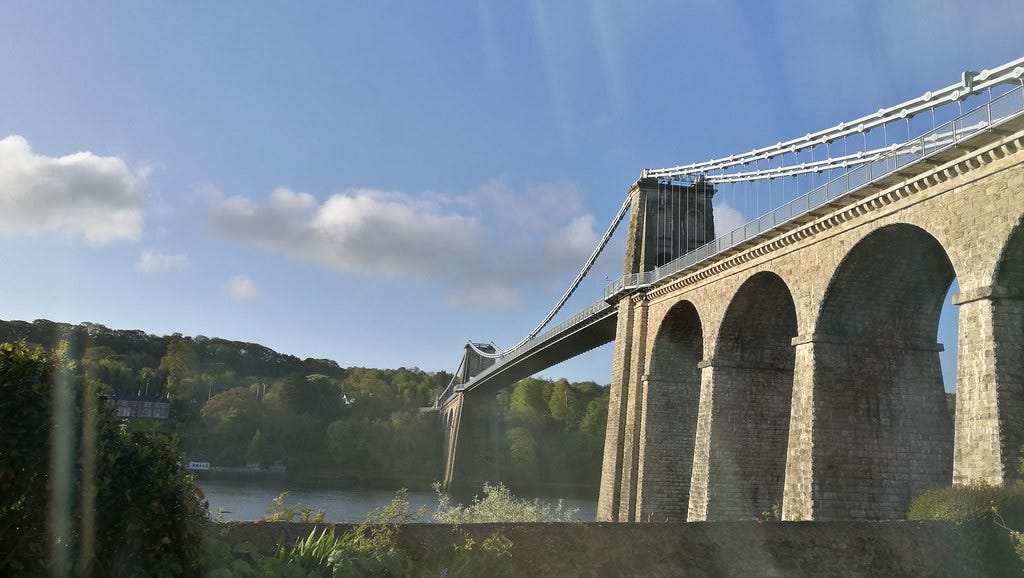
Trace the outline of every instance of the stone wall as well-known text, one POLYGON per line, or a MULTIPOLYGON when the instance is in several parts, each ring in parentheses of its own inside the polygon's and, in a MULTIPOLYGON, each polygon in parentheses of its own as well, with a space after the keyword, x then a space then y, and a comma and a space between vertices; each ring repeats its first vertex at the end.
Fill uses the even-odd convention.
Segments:
MULTIPOLYGON (((470 535, 479 541, 496 533, 511 541, 511 558, 507 561, 513 576, 550 576, 795 576, 1019 576, 1022 568, 1003 532, 994 532, 991 524, 978 526, 943 522, 768 522, 734 522, 730 523, 638 524, 473 524, 456 527, 432 524, 401 525, 397 540, 415 559, 437 561, 439 571, 453 544, 470 535)), ((290 545, 312 532, 313 524, 251 522, 224 524, 225 538, 232 543, 249 542, 266 554, 275 554, 278 544, 290 545)), ((336 532, 348 531, 351 525, 336 525, 336 532)))

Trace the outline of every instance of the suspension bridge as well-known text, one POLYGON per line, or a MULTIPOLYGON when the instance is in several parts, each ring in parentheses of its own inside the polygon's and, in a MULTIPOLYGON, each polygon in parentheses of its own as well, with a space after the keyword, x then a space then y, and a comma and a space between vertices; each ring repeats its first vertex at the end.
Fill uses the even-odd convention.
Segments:
MULTIPOLYGON (((993 346, 1016 351, 982 368, 959 359, 958 393, 975 386, 979 405, 956 407, 957 445, 926 423, 893 433, 877 421, 916 421, 898 413, 908 400, 935 399, 934 383, 911 395, 871 389, 869 402, 880 406, 868 420, 838 414, 848 431, 879 440, 880 468, 899 470, 889 485, 831 486, 820 479, 814 446, 831 435, 814 428, 824 406, 816 396, 842 378, 821 369, 833 361, 851 375, 853 361, 834 361, 861 346, 913 352, 887 365, 898 377, 864 377, 899 384, 935 379, 932 355, 917 365, 907 356, 936 350, 934 324, 952 278, 961 282, 960 303, 1021 302, 1024 255, 1019 223, 1024 205, 1024 180, 1013 175, 1024 172, 1018 141, 1024 126, 1024 62, 1023 58, 990 69, 964 72, 958 82, 827 129, 727 157, 643 171, 579 273, 547 315, 522 340, 507 348, 469 342, 454 378, 435 402, 446 434, 446 484, 496 479, 495 393, 521 379, 614 340, 615 348, 599 517, 606 520, 708 519, 748 514, 747 510, 782 503, 789 518, 885 518, 905 505, 907 491, 927 482, 1000 481, 1008 475, 1006 449, 1024 438, 1006 416, 1024 414, 1024 393, 1006 401, 975 380, 1024 375, 1021 330, 993 346), (605 287, 598 301, 566 308, 623 222, 627 222, 624 273, 605 287), (830 304, 845 283, 855 285, 857 276, 877 282, 875 294, 899 305, 864 315, 830 304), (941 447, 913 440, 908 447, 945 457, 940 464, 900 469, 901 454, 886 439, 916 440, 926 433, 942 438, 941 447), (855 264, 857 252, 887 236, 891 258, 861 272, 855 264), (736 456, 753 438, 774 440, 755 459, 736 456), (741 431, 722 420, 741 418, 756 425, 771 420, 773 429, 741 431), (723 383, 750 393, 760 383, 778 395, 722 393, 723 383), (997 418, 986 426, 993 438, 978 441, 979 424, 995 406, 997 418), (962 254, 978 253, 978 237, 988 240, 991 253, 961 262, 962 254), (744 223, 724 230, 716 215, 741 215, 744 223), (984 444, 1005 448, 995 459, 980 455, 984 444), (809 367, 796 358, 805 344, 811 347, 809 367), (772 407, 772 415, 742 413, 766 404, 772 407), (753 279, 769 279, 752 294, 744 295, 753 279), (848 315, 828 325, 833 305, 848 315), (997 195, 989 191, 1005 177, 1011 180, 997 195), (894 280, 883 276, 893 266, 903 267, 894 280), (924 288, 933 280, 939 302, 924 288), (845 353, 821 353, 840 343, 845 353), (801 416, 797 402, 812 404, 801 416), (833 488, 826 500, 821 485, 833 488)), ((961 312, 960 357, 964 356, 965 321, 961 312)), ((862 309, 873 306, 851 296, 862 309)))

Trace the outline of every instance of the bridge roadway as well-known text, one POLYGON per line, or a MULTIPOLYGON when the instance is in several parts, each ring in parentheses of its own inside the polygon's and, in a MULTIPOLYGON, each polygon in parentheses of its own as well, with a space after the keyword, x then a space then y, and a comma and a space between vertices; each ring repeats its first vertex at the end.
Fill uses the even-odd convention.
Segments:
POLYGON ((591 305, 553 328, 537 336, 526 346, 509 354, 498 362, 488 367, 468 382, 455 387, 453 391, 480 394, 494 394, 520 380, 614 340, 616 331, 617 309, 608 303, 601 301, 591 305))

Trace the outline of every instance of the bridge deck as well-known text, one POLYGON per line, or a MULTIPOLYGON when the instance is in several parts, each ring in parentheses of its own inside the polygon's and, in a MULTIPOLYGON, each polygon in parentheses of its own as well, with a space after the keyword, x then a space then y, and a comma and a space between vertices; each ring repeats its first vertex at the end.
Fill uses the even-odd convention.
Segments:
POLYGON ((616 327, 617 309, 606 303, 599 302, 551 330, 538 336, 528 346, 516 351, 483 371, 468 383, 456 387, 454 391, 461 391, 492 394, 520 380, 614 340, 616 327))

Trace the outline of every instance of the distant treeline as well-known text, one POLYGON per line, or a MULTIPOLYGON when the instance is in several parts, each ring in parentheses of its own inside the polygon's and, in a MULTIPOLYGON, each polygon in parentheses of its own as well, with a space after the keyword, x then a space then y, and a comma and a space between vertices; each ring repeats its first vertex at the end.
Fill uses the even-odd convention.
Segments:
MULTIPOLYGON (((151 427, 179 438, 179 449, 190 457, 225 466, 283 462, 291 474, 335 478, 364 483, 423 486, 439 478, 441 469, 441 439, 434 415, 418 409, 430 405, 453 376, 445 372, 429 373, 414 367, 394 369, 342 368, 335 361, 283 355, 262 345, 200 336, 154 336, 138 330, 114 330, 95 323, 70 324, 39 320, 32 322, 0 320, 0 342, 23 340, 49 349, 64 347, 82 375, 101 384, 111 396, 147 395, 171 400, 172 412, 170 420, 134 423, 132 427, 151 427)), ((501 470, 504 483, 520 491, 536 491, 555 485, 595 488, 599 480, 607 405, 607 390, 594 383, 525 379, 498 396, 502 435, 501 470)))

